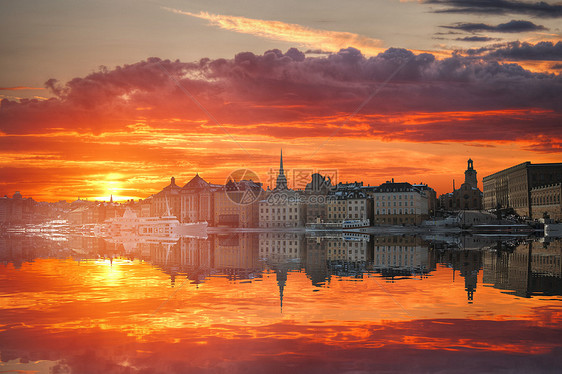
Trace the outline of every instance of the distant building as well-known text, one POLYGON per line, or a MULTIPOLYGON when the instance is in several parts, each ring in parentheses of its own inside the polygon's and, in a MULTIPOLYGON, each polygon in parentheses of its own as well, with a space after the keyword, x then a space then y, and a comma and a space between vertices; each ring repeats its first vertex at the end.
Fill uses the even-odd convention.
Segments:
POLYGON ((482 210, 482 192, 478 189, 477 174, 476 170, 474 168, 473 160, 469 158, 467 168, 465 172, 465 180, 459 189, 453 189, 452 193, 443 194, 439 198, 440 207, 447 210, 482 210))
POLYGON ((409 183, 396 183, 392 180, 381 185, 373 194, 374 198, 374 225, 416 225, 429 218, 428 198, 425 192, 416 188, 409 183))
POLYGON ((37 204, 32 198, 24 198, 18 190, 11 198, 5 196, 0 199, 0 223, 16 223, 14 224, 30 223, 34 221, 37 204))
POLYGON ((503 208, 513 208, 519 215, 538 218, 543 214, 539 211, 535 216, 532 208, 531 199, 531 191, 533 188, 560 183, 562 182, 562 163, 553 163, 533 164, 528 161, 490 175, 483 178, 483 188, 484 194, 483 203, 484 209, 491 209, 495 208, 499 205, 503 208))

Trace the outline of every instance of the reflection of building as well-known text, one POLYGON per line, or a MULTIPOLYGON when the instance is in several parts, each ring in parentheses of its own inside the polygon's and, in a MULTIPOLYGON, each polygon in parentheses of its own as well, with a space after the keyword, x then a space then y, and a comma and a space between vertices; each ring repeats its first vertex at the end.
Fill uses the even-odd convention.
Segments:
POLYGON ((441 207, 447 210, 482 210, 482 193, 477 186, 477 173, 474 168, 473 161, 469 158, 467 169, 465 172, 465 181, 459 189, 454 189, 452 193, 443 194, 439 198, 441 207))
POLYGON ((311 237, 306 239, 306 251, 305 270, 307 275, 310 279, 312 284, 317 287, 324 285, 330 279, 330 275, 328 271, 327 261, 326 242, 320 238, 315 238, 311 237))
POLYGON ((348 235, 343 235, 335 238, 329 238, 325 240, 326 256, 328 260, 333 261, 358 262, 366 262, 370 256, 370 235, 356 235, 352 236, 348 235))
POLYGON ((457 250, 447 251, 441 255, 441 260, 451 265, 453 269, 453 280, 454 280, 456 271, 459 271, 461 276, 464 278, 465 290, 467 293, 467 299, 469 303, 472 303, 477 286, 477 279, 479 271, 482 266, 482 255, 480 251, 474 250, 457 250))
POLYGON ((551 219, 559 221, 562 220, 562 202, 561 198, 562 192, 562 183, 555 184, 532 188, 531 193, 531 197, 532 211, 534 212, 535 218, 539 218, 545 214, 547 214, 551 219))
POLYGON ((373 237, 373 270, 381 271, 385 274, 392 270, 407 274, 418 273, 425 273, 429 271, 431 267, 427 246, 423 246, 421 240, 416 237, 388 236, 382 237, 373 237))
POLYGON ((536 187, 545 186, 562 182, 562 163, 556 163, 534 164, 530 162, 525 162, 520 164, 484 177, 483 181, 484 199, 483 204, 485 209, 492 209, 499 205, 503 208, 513 208, 519 215, 538 218, 543 212, 537 212, 538 217, 534 217, 531 203, 531 190, 536 187))
POLYGON ((555 295, 562 295, 562 278, 561 264, 562 242, 557 241, 551 243, 525 242, 519 245, 512 251, 484 252, 483 265, 484 278, 482 282, 491 284, 496 288, 513 291, 516 296, 529 297, 534 294, 555 295))
POLYGON ((292 260, 300 260, 304 257, 303 236, 293 233, 259 233, 259 254, 260 258, 265 259, 270 263, 280 263, 292 260))
POLYGON ((374 193, 374 224, 393 225, 410 225, 419 224, 428 218, 428 199, 424 191, 420 191, 408 183, 396 183, 392 180, 381 185, 374 193))
MULTIPOLYGON (((238 275, 245 274, 261 267, 258 254, 258 237, 255 235, 244 233, 242 234, 218 235, 215 240, 214 261, 215 268, 221 269, 224 273, 225 269, 235 270, 238 275)), ((226 273, 232 273, 230 270, 226 273)))

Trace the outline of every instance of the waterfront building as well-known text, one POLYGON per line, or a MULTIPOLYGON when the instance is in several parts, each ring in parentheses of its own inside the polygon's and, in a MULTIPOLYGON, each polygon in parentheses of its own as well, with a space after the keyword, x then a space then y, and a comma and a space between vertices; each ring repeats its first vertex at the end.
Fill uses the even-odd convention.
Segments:
POLYGON ((318 173, 314 173, 311 178, 311 182, 306 185, 305 192, 306 203, 305 206, 305 210, 306 223, 322 223, 328 221, 328 204, 329 194, 333 188, 329 177, 325 177, 318 173))
POLYGON ((214 219, 213 221, 215 226, 224 226, 245 228, 246 227, 258 227, 259 221, 259 197, 263 192, 261 184, 251 181, 244 180, 237 182, 229 180, 225 186, 214 190, 214 219))
POLYGON ((534 215, 531 202, 531 191, 533 188, 560 183, 562 182, 562 163, 553 163, 533 164, 528 161, 492 174, 483 178, 483 188, 484 194, 483 201, 484 209, 492 209, 497 207, 498 205, 503 208, 513 208, 518 215, 534 218, 540 218, 542 212, 537 212, 536 216, 534 215))
POLYGON ((385 183, 378 187, 376 191, 373 193, 374 203, 373 211, 375 215, 373 221, 375 225, 416 225, 429 218, 428 198, 425 191, 417 189, 409 183, 396 183, 392 180, 385 183))
POLYGON ((438 206, 438 201, 436 192, 434 189, 423 183, 418 183, 420 184, 413 184, 413 187, 418 190, 424 193, 427 198, 428 204, 428 211, 430 216, 436 215, 435 214, 435 212, 438 206))
POLYGON ((185 184, 180 192, 181 213, 180 218, 180 222, 194 222, 207 221, 210 226, 213 226, 214 222, 214 192, 220 189, 221 185, 213 185, 207 182, 197 174, 186 185, 185 184))
POLYGON ((305 220, 305 205, 300 202, 301 196, 297 191, 286 190, 283 192, 274 192, 265 200, 259 201, 259 226, 267 228, 290 227, 303 227, 305 220))
POLYGON ((355 182, 353 183, 339 183, 332 191, 328 197, 327 209, 327 222, 334 223, 340 223, 344 221, 360 221, 365 222, 370 225, 372 218, 372 213, 373 199, 363 187, 363 182, 355 182))
POLYGON ((302 197, 300 192, 288 189, 287 184, 287 180, 284 173, 283 165, 282 150, 281 152, 280 163, 278 175, 275 188, 271 193, 265 194, 265 199, 259 201, 259 227, 273 228, 286 227, 302 227, 305 221, 306 207, 301 201, 302 197))
POLYGON ((558 183, 554 184, 531 188, 531 210, 535 213, 535 218, 539 218, 547 214, 552 220, 562 221, 562 202, 561 198, 562 192, 562 183, 558 183))

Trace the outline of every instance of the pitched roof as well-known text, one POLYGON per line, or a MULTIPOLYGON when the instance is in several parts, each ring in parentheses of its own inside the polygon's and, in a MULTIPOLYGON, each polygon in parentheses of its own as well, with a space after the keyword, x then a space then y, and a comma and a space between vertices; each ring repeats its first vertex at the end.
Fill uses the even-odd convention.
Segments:
POLYGON ((206 189, 210 188, 210 186, 208 182, 207 182, 197 174, 187 183, 183 187, 184 190, 191 189, 206 189))

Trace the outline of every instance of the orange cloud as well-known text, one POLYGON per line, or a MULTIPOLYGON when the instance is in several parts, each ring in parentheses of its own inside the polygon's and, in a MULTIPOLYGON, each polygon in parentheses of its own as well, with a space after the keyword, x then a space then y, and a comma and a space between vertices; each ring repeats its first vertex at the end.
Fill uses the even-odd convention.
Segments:
POLYGON ((204 12, 194 13, 168 8, 163 8, 169 11, 176 13, 204 19, 209 21, 211 25, 240 33, 249 34, 269 39, 298 43, 299 45, 331 52, 336 52, 343 48, 351 46, 361 49, 366 55, 375 55, 383 51, 382 44, 380 40, 348 32, 333 31, 316 29, 295 24, 291 24, 278 21, 264 20, 254 19, 243 17, 220 15, 204 12))
POLYGON ((46 88, 38 87, 19 86, 15 86, 13 87, 0 87, 0 90, 43 90, 46 88))

